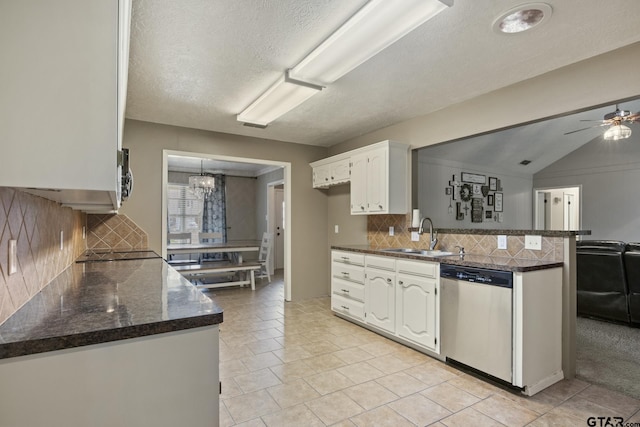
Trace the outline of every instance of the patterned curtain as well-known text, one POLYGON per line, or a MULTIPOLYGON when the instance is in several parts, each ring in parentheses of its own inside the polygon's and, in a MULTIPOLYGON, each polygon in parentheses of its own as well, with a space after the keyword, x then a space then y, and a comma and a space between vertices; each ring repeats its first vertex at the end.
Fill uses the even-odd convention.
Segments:
MULTIPOLYGON (((227 242, 226 215, 226 182, 225 175, 219 174, 215 174, 215 190, 208 195, 204 197, 203 204, 203 211, 202 232, 213 232, 222 233, 222 243, 227 242)), ((209 259, 224 259, 224 253, 214 253, 212 254, 205 254, 204 258, 209 259)), ((218 240, 208 239, 212 242, 218 240)))

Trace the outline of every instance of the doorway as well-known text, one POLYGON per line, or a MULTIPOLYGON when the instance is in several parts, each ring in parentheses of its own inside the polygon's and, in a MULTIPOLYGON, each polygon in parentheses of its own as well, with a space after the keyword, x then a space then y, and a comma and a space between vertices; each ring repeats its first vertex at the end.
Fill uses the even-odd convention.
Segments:
MULTIPOLYGON (((272 173, 276 173, 280 179, 283 213, 283 222, 291 216, 291 192, 289 183, 291 179, 291 164, 287 162, 269 161, 267 160, 216 155, 204 153, 197 153, 169 150, 163 150, 162 205, 162 236, 166 236, 168 232, 168 200, 169 164, 179 160, 196 162, 197 169, 191 172, 197 175, 202 172, 202 162, 215 165, 215 170, 208 170, 204 172, 217 173, 223 172, 236 175, 252 171, 257 177, 257 182, 268 178, 272 173)), ((289 230, 283 226, 280 243, 282 253, 281 258, 284 271, 284 297, 286 301, 291 301, 291 264, 290 260, 291 248, 291 236, 289 230)), ((265 217, 271 217, 267 212, 267 189, 272 187, 263 187, 259 194, 256 198, 254 215, 256 219, 256 240, 261 240, 262 231, 266 231, 265 217)), ((162 256, 166 259, 167 238, 162 238, 162 256)))
POLYGON ((570 187, 546 188, 534 189, 534 225, 536 230, 555 230, 572 231, 581 229, 581 186, 570 187))
POLYGON ((284 194, 284 183, 281 180, 268 183, 267 201, 268 207, 268 216, 267 220, 268 224, 268 232, 274 236, 274 240, 273 255, 270 262, 271 273, 273 274, 274 270, 284 268, 284 263, 285 229, 287 221, 286 210, 287 212, 284 194))

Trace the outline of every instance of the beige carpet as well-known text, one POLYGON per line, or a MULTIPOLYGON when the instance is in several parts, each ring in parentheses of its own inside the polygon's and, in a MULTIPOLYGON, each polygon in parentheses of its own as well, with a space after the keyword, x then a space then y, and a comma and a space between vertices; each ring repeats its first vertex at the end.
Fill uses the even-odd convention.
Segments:
POLYGON ((640 399, 640 329, 587 318, 577 317, 577 377, 587 381, 640 399))

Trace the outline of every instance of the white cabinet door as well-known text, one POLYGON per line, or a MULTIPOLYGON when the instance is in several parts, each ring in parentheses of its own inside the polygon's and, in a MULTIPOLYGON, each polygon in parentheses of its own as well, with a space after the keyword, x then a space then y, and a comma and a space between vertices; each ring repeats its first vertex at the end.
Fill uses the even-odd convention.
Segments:
POLYGON ((369 153, 366 166, 367 200, 367 211, 372 213, 387 212, 388 204, 387 200, 388 194, 389 181, 388 172, 388 149, 384 148, 375 150, 369 153))
POLYGON ((330 165, 326 165, 313 168, 313 188, 320 188, 329 186, 330 180, 330 175, 331 171, 330 169, 330 165))
POLYGON ((365 315, 367 323, 392 333, 395 333, 395 274, 393 273, 372 269, 366 269, 365 299, 365 315))
POLYGON ((439 309, 436 279, 400 274, 397 279, 396 309, 397 315, 397 335, 401 337, 439 353, 439 346, 437 341, 439 329, 439 309))
POLYGON ((367 212, 367 164, 368 154, 363 154, 351 157, 351 187, 350 191, 351 201, 351 214, 361 214, 367 212))
POLYGON ((330 170, 331 168, 330 177, 332 184, 336 184, 344 182, 348 182, 350 179, 350 159, 347 158, 330 164, 330 170))

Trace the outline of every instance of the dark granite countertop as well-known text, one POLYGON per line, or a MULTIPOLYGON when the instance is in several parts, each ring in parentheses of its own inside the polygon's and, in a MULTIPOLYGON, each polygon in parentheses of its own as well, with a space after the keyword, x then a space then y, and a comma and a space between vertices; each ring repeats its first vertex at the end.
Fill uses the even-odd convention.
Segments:
POLYGON ((554 268, 563 266, 563 262, 533 260, 502 257, 495 257, 482 255, 466 254, 462 257, 458 255, 432 257, 426 256, 385 252, 381 250, 387 247, 377 247, 366 245, 335 245, 330 248, 337 250, 341 250, 399 258, 437 262, 449 265, 458 265, 472 267, 484 268, 496 270, 518 272, 524 272, 554 268))
MULTIPOLYGON (((572 231, 554 230, 537 230, 515 229, 458 229, 434 228, 434 231, 443 234, 471 234, 494 235, 516 235, 520 236, 529 235, 539 235, 547 237, 565 237, 583 235, 591 235, 591 230, 576 230, 572 231)), ((409 228, 408 231, 418 231, 418 228, 409 228)))
POLYGON ((222 309, 160 258, 106 262, 76 263, 69 267, 0 326, 0 359, 102 343, 218 324, 223 321, 222 309))

